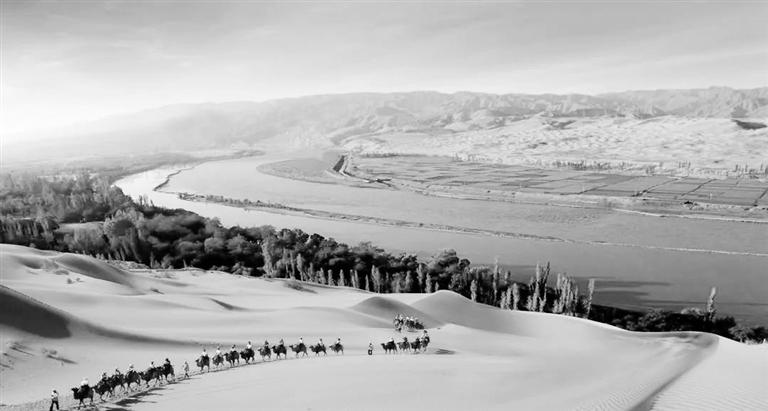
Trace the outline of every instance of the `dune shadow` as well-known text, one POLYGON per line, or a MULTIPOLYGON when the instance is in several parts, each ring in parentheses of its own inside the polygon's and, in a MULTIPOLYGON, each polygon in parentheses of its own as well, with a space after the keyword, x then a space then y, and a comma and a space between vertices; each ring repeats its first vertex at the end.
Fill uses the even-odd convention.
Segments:
POLYGON ((51 350, 45 349, 44 348, 43 353, 46 358, 54 360, 64 364, 76 364, 77 362, 75 361, 62 356, 57 353, 56 350, 51 350))
POLYGON ((213 298, 209 298, 209 299, 223 308, 229 311, 246 311, 246 309, 241 307, 235 306, 213 298))
POLYGON ((59 339, 71 336, 69 328, 70 320, 66 315, 53 308, 14 290, 0 285, 0 323, 14 329, 18 329, 42 337, 59 339))

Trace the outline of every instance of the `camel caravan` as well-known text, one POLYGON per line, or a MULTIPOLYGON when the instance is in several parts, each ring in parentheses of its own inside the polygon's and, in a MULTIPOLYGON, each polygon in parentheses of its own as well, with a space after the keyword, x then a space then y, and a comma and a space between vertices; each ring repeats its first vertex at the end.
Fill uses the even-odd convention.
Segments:
MULTIPOLYGON (((306 345, 301 336, 295 344, 286 345, 282 339, 275 345, 271 346, 267 340, 261 347, 254 347, 249 341, 242 350, 237 350, 234 344, 229 351, 222 352, 220 345, 212 356, 204 348, 195 363, 200 373, 211 370, 211 365, 217 370, 228 364, 230 368, 240 365, 241 359, 247 364, 255 362, 257 352, 263 361, 270 361, 275 354, 277 360, 287 358, 288 351, 292 352, 296 358, 309 356, 308 351, 312 352, 315 356, 326 355, 328 350, 338 355, 344 355, 344 348, 339 337, 334 344, 326 346, 321 337, 314 345, 306 345)), ((174 368, 167 357, 162 365, 156 366, 153 361, 145 371, 135 371, 133 364, 129 365, 127 372, 123 373, 117 368, 111 376, 104 372, 101 379, 91 387, 86 377, 80 385, 71 389, 75 400, 79 402, 79 406, 84 406, 87 399, 92 404, 96 394, 102 402, 105 396, 112 397, 120 388, 124 394, 141 389, 142 385, 147 388, 175 381, 174 368)), ((417 353, 426 351, 430 338, 426 329, 423 329, 423 335, 409 342, 407 337, 403 337, 403 341, 397 343, 392 337, 387 343, 380 343, 385 353, 417 353)), ((182 378, 189 378, 189 365, 186 361, 183 368, 184 374, 182 378)), ((373 355, 373 344, 369 342, 367 354, 373 355)))
MULTIPOLYGON (((154 362, 151 362, 149 367, 144 371, 136 371, 131 363, 126 373, 121 373, 119 369, 115 369, 114 373, 110 376, 106 372, 102 374, 102 377, 95 385, 91 386, 86 377, 78 387, 73 387, 72 390, 74 399, 78 401, 80 406, 85 405, 85 400, 89 400, 92 405, 94 396, 98 395, 100 400, 103 400, 105 395, 114 396, 118 388, 127 393, 141 388, 143 381, 148 388, 152 382, 154 387, 163 382, 169 382, 175 379, 174 368, 167 357, 161 366, 155 366, 154 362)), ((188 365, 185 365, 185 376, 188 377, 188 365)))
MULTIPOLYGON (((303 338, 299 338, 296 344, 286 345, 282 338, 274 347, 266 340, 262 346, 254 348, 250 341, 242 350, 238 351, 234 344, 229 351, 223 352, 219 346, 214 355, 210 356, 204 348, 202 352, 195 362, 201 373, 205 371, 206 369, 210 371, 211 363, 216 370, 226 362, 230 367, 239 365, 241 359, 247 364, 255 360, 257 351, 263 361, 271 360, 274 353, 276 359, 287 358, 288 350, 294 353, 294 357, 308 356, 308 350, 314 353, 316 356, 322 354, 327 355, 327 349, 321 337, 317 344, 308 346, 303 342, 303 338)), ((336 342, 328 347, 333 352, 337 354, 344 354, 344 348, 339 337, 336 342)))
POLYGON ((401 332, 404 330, 414 332, 412 331, 422 330, 425 328, 422 322, 416 317, 406 316, 399 314, 394 317, 393 322, 393 326, 396 332, 401 332))

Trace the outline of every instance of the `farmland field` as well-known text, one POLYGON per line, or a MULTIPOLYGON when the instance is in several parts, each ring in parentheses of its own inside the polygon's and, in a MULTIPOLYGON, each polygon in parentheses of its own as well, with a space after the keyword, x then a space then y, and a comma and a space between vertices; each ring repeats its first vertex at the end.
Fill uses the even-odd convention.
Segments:
POLYGON ((365 178, 389 180, 400 186, 423 190, 452 190, 459 194, 496 194, 502 199, 513 193, 532 193, 537 194, 602 196, 607 197, 630 197, 646 200, 676 200, 739 206, 755 206, 765 204, 768 199, 768 182, 746 177, 730 177, 722 179, 662 176, 643 176, 558 169, 542 169, 513 165, 464 162, 442 157, 414 156, 397 156, 375 157, 355 156, 351 161, 350 172, 365 178))

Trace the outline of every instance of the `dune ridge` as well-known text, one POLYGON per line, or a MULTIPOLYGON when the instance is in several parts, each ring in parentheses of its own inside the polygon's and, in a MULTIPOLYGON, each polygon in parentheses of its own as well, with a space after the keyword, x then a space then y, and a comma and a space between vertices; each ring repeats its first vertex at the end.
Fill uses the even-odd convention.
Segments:
POLYGON ((202 348, 241 346, 250 339, 256 346, 266 339, 273 343, 282 337, 289 345, 301 337, 309 344, 322 337, 327 345, 340 337, 345 345, 344 355, 289 361, 274 361, 267 367, 237 367, 227 372, 196 376, 184 384, 167 385, 150 402, 139 396, 115 405, 129 410, 194 409, 248 409, 255 405, 270 409, 339 409, 339 382, 343 380, 344 409, 487 409, 587 410, 768 409, 768 399, 758 388, 765 385, 768 366, 768 347, 751 347, 705 333, 635 333, 582 319, 543 313, 504 311, 470 301, 447 290, 427 295, 403 294, 378 295, 339 287, 316 287, 277 279, 259 279, 198 270, 159 271, 149 270, 124 271, 84 256, 44 253, 22 247, 0 246, 0 263, 4 272, 0 280, 0 328, 3 336, 3 365, 0 369, 0 398, 17 409, 46 395, 53 386, 63 393, 86 375, 94 382, 101 372, 134 363, 139 370, 168 356, 178 371, 185 360, 192 362, 202 348), (395 313, 418 316, 427 325, 432 342, 426 353, 385 355, 378 344, 391 338, 416 337, 416 332, 394 333, 391 320, 395 313), (254 399, 231 394, 255 387, 271 394, 254 399), (64 278, 83 275, 84 280, 66 285, 64 278), (369 341, 376 346, 375 356, 365 355, 369 341), (391 396, 391 383, 397 380, 399 395, 391 396), (298 396, 294 389, 297 376, 303 388, 298 396), (57 261, 58 267, 53 269, 46 261, 57 261), (69 271, 68 275, 51 272, 62 269, 69 271), (370 398, 388 398, 377 403, 370 398))

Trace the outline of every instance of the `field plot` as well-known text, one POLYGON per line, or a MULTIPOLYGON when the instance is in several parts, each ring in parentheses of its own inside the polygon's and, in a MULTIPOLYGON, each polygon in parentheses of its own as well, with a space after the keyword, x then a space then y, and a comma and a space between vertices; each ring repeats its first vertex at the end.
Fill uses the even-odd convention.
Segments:
POLYGON ((539 169, 516 165, 490 164, 459 161, 446 157, 388 156, 384 157, 356 157, 352 159, 351 173, 365 178, 391 180, 396 183, 425 190, 451 190, 462 193, 511 195, 516 192, 561 195, 572 195, 583 194, 593 196, 646 198, 665 201, 706 203, 742 206, 768 205, 768 182, 745 178, 732 178, 718 179, 664 176, 641 176, 601 173, 590 171, 551 169, 539 169))
POLYGON ((760 200, 766 192, 766 186, 752 181, 732 179, 716 180, 710 181, 704 184, 695 191, 685 194, 682 198, 686 200, 712 203, 719 204, 752 205, 756 203, 760 206, 760 200))
POLYGON ((589 195, 599 195, 621 197, 639 196, 644 191, 672 181, 668 176, 642 176, 638 177, 618 176, 614 177, 625 177, 621 181, 603 186, 590 191, 589 195))

